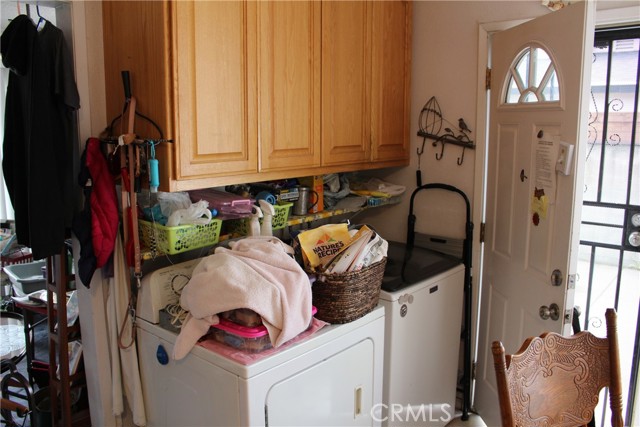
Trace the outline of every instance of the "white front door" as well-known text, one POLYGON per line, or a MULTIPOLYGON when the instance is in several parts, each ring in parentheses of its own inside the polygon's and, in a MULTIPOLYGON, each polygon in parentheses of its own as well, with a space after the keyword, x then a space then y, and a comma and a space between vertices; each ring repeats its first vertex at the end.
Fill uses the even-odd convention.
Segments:
POLYGON ((492 79, 491 84, 486 215, 485 261, 482 287, 480 328, 475 397, 475 407, 488 426, 500 425, 497 393, 491 347, 492 341, 501 340, 509 354, 516 352, 527 337, 537 335, 545 331, 570 332, 573 299, 572 280, 576 271, 584 154, 587 127, 583 104, 588 93, 593 33, 593 3, 586 0, 494 35, 491 44, 492 79), (567 174, 555 170, 558 158, 572 149, 574 153, 566 168, 567 174), (557 320, 541 318, 541 307, 551 307, 552 303, 558 306, 557 320))

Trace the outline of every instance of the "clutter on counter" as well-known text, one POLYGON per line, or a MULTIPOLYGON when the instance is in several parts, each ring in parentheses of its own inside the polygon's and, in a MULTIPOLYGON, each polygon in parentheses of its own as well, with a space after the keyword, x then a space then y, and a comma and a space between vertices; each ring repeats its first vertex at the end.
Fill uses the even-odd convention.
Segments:
POLYGON ((215 339, 204 339, 199 341, 197 345, 214 352, 222 355, 243 365, 250 365, 268 357, 288 347, 304 340, 308 338, 327 325, 327 323, 314 317, 311 322, 311 325, 307 329, 278 348, 266 348, 259 352, 249 352, 224 343, 220 342, 215 339))
POLYGON ((217 211, 219 218, 224 219, 244 218, 251 214, 254 201, 250 197, 241 196, 228 192, 212 188, 208 189, 189 191, 190 200, 194 203, 201 201, 205 201, 209 203, 210 208, 217 211))
POLYGON ((183 358, 203 335, 207 334, 211 325, 219 323, 218 313, 239 308, 250 309, 260 314, 263 324, 269 332, 269 338, 273 347, 277 347, 293 338, 308 328, 311 317, 311 292, 309 278, 302 268, 291 256, 293 249, 275 237, 260 237, 243 238, 230 243, 230 248, 218 247, 213 255, 203 258, 195 267, 189 281, 182 290, 179 303, 183 309, 189 312, 177 338, 173 356, 177 360, 183 358))
POLYGON ((384 273, 387 256, 388 242, 367 225, 354 226, 351 230, 346 224, 329 224, 299 233, 294 240, 299 244, 301 262, 307 271, 312 272, 315 277, 312 287, 313 303, 318 309, 316 317, 330 323, 349 323, 369 313, 376 307, 384 273))
POLYGON ((219 240, 222 221, 213 217, 207 225, 187 225, 172 227, 162 226, 164 225, 143 220, 138 220, 141 244, 153 253, 162 253, 171 255, 209 246, 215 245, 219 240))
MULTIPOLYGON (((269 331, 263 323, 261 317, 255 312, 251 310, 240 308, 241 309, 230 310, 219 315, 219 323, 212 325, 209 336, 219 342, 240 350, 251 353, 258 353, 268 349, 273 348, 269 335, 269 331)), ((312 316, 317 312, 316 308, 312 306, 312 316)), ((313 325, 310 323, 309 328, 313 325)))
MULTIPOLYGON (((194 190, 187 193, 158 193, 158 204, 144 208, 145 220, 156 225, 174 226, 175 222, 167 222, 175 209, 184 209, 180 224, 206 222, 209 215, 200 205, 201 216, 190 211, 198 209, 192 204, 208 201, 211 217, 224 221, 224 226, 217 234, 224 239, 245 236, 272 235, 274 231, 290 226, 322 219, 360 209, 364 207, 398 203, 406 187, 384 182, 378 178, 362 177, 355 173, 331 174, 226 186, 224 191, 220 188, 194 190)), ((204 245, 195 246, 188 244, 190 250, 204 245)))
POLYGON ((303 265, 310 271, 318 271, 326 273, 343 273, 362 269, 382 260, 387 254, 388 243, 372 229, 365 225, 350 230, 347 224, 328 224, 299 233, 296 238, 300 245, 303 265))
POLYGON ((364 180, 355 180, 351 182, 351 191, 358 194, 371 195, 377 197, 390 197, 402 195, 406 190, 405 186, 385 182, 377 178, 371 178, 364 180))
POLYGON ((289 329, 283 319, 291 317, 312 317, 301 312, 298 304, 294 310, 295 316, 283 315, 291 301, 278 301, 273 289, 284 286, 295 276, 294 282, 305 283, 307 296, 296 295, 299 304, 310 305, 312 294, 311 282, 317 279, 316 289, 331 287, 329 301, 336 293, 353 294, 348 307, 336 316, 328 314, 332 309, 322 305, 318 308, 320 320, 335 323, 347 323, 372 311, 371 303, 378 296, 389 244, 368 225, 327 224, 301 232, 292 228, 288 230, 297 249, 296 257, 292 258, 293 249, 272 235, 274 231, 295 223, 297 212, 306 212, 303 220, 309 221, 324 212, 311 213, 322 197, 324 206, 348 206, 357 208, 368 205, 371 200, 392 199, 402 195, 405 188, 371 178, 360 178, 352 174, 332 174, 298 179, 241 185, 181 193, 157 193, 158 204, 147 209, 154 218, 158 213, 167 220, 178 211, 197 221, 212 221, 207 225, 185 225, 185 231, 140 219, 142 242, 170 254, 218 243, 221 233, 225 232, 224 244, 214 249, 213 255, 201 259, 180 296, 180 303, 167 306, 160 310, 160 323, 166 328, 180 334, 173 354, 176 359, 184 357, 201 337, 208 334, 222 342, 237 343, 248 351, 261 351, 278 346, 303 332, 309 323, 289 329), (225 324, 261 329, 261 331, 245 331, 251 336, 234 335, 224 328, 225 324), (180 240, 192 230, 195 236, 205 236, 212 226, 214 235, 197 242, 180 240), (277 258, 266 260, 265 248, 275 246, 280 248, 277 258), (296 204, 306 193, 307 199, 302 209, 296 212, 296 204), (252 317, 254 321, 243 324, 243 316, 252 317), (223 332, 210 330, 213 325, 220 325, 223 332), (259 283, 265 288, 257 291, 251 287, 259 283), (198 208, 200 215, 187 213, 198 208), (316 192, 322 182, 321 196, 316 192), (271 307, 260 305, 268 301, 271 307), (237 219, 226 216, 241 215, 237 219), (231 237, 240 235, 240 241, 231 237))

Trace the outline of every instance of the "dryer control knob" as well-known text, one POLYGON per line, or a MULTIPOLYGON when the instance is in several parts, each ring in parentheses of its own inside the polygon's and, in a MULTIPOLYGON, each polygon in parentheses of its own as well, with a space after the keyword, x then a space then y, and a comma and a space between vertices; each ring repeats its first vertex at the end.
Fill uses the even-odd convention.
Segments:
POLYGON ((169 362, 169 357, 167 352, 165 348, 160 344, 157 346, 156 357, 158 361, 161 365, 167 365, 169 362))

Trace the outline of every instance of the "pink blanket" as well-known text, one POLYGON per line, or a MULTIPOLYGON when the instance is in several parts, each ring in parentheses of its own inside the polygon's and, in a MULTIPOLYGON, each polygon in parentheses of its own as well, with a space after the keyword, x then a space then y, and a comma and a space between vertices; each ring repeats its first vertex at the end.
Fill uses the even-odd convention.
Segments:
POLYGON ((174 359, 178 360, 184 357, 202 336, 208 332, 210 325, 218 323, 217 313, 238 308, 248 308, 259 314, 268 330, 273 347, 276 348, 307 329, 311 320, 311 289, 308 277, 295 260, 287 254, 292 249, 276 238, 258 238, 243 239, 233 243, 232 249, 218 248, 214 254, 203 259, 195 268, 188 284, 183 288, 180 301, 181 305, 189 314, 177 338, 173 354, 174 359))

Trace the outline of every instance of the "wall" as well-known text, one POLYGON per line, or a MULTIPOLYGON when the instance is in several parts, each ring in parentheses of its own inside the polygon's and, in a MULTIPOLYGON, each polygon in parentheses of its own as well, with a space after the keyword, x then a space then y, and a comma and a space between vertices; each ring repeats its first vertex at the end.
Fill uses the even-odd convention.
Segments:
MULTIPOLYGON (((89 287, 78 285, 78 292, 85 370, 86 374, 92 425, 99 426, 111 426, 132 425, 126 416, 124 420, 114 417, 111 372, 111 362, 109 356, 108 332, 106 320, 106 301, 109 289, 102 280, 101 271, 96 271, 89 287)), ((73 45, 77 85, 81 100, 81 107, 78 113, 80 150, 84 150, 84 142, 88 138, 99 134, 106 125, 106 116, 102 30, 101 2, 80 2, 76 1, 72 3, 73 45)), ((79 243, 74 238, 74 259, 79 259, 79 243)))

